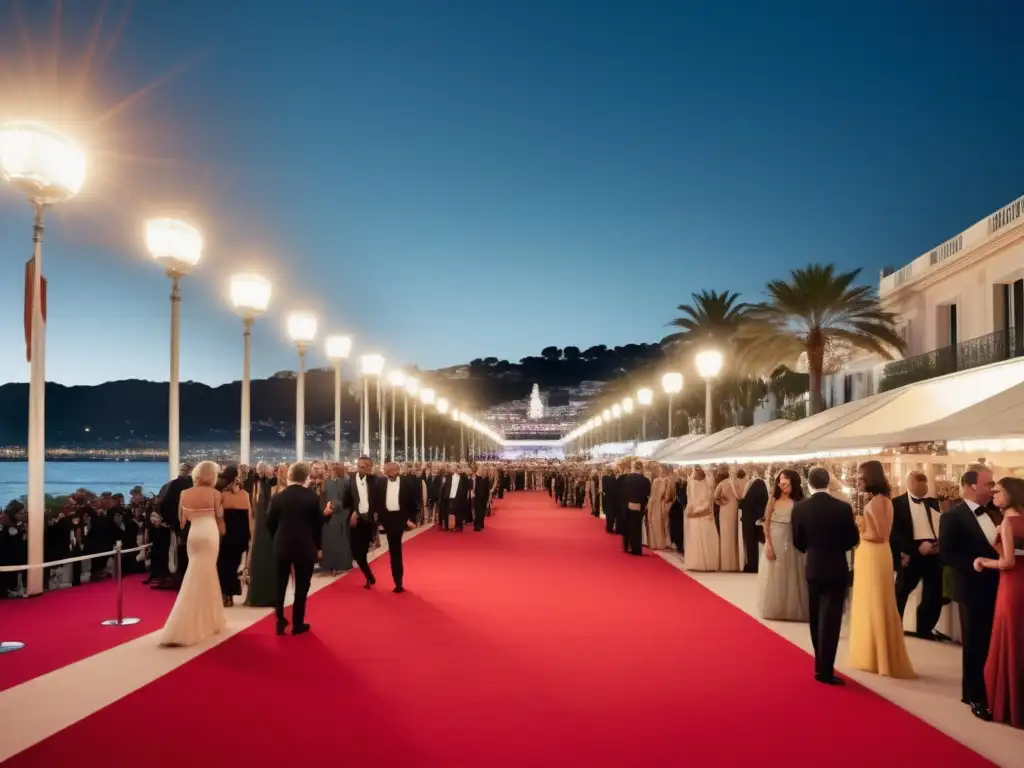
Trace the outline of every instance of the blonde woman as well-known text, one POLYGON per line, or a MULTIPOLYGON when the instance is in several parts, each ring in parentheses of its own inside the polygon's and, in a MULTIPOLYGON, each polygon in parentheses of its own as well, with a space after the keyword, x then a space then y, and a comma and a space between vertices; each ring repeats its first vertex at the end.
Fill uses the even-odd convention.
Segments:
POLYGON ((189 564, 176 600, 161 635, 160 644, 164 646, 191 646, 199 643, 211 635, 219 633, 227 626, 217 569, 217 561, 221 537, 224 531, 223 511, 220 494, 215 488, 219 472, 218 464, 210 461, 199 462, 193 472, 193 487, 182 491, 179 502, 179 519, 181 527, 190 526, 187 541, 189 564))
POLYGON ((687 482, 688 494, 684 517, 686 529, 684 536, 685 542, 684 566, 686 570, 703 571, 718 571, 720 562, 719 536, 714 523, 712 490, 704 470, 699 466, 694 468, 687 482))
POLYGON ((739 503, 743 496, 745 483, 741 480, 730 476, 728 467, 721 467, 717 477, 719 481, 715 492, 716 502, 719 506, 720 544, 720 570, 727 572, 738 572, 741 568, 740 560, 739 511, 739 503))
POLYGON ((652 486, 648 508, 647 521, 648 546, 654 550, 660 550, 668 548, 667 514, 669 510, 665 504, 665 489, 666 480, 662 475, 662 470, 659 464, 651 463, 649 469, 652 486))

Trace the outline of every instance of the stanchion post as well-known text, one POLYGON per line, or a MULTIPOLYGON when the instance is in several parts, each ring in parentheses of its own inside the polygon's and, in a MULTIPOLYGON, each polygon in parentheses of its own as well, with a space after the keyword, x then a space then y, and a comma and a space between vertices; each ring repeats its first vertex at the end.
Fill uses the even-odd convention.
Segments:
POLYGON ((128 626, 138 624, 141 620, 138 618, 125 618, 123 612, 123 583, 122 556, 121 552, 122 546, 120 541, 115 543, 114 554, 114 577, 116 593, 116 619, 102 621, 102 624, 106 626, 128 626))

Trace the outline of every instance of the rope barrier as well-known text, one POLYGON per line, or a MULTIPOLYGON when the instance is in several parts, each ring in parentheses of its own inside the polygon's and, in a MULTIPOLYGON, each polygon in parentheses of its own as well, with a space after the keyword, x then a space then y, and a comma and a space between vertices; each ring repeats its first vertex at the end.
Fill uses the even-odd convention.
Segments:
POLYGON ((25 571, 33 569, 54 567, 97 558, 111 557, 117 554, 128 554, 141 551, 152 546, 152 542, 128 549, 122 549, 118 546, 113 550, 101 553, 86 555, 37 564, 14 566, 0 566, 0 573, 5 573, 25 571))
MULTIPOLYGON (((107 552, 70 558, 39 564, 20 566, 8 566, 0 567, 0 572, 13 572, 26 571, 33 568, 46 568, 59 566, 92 559, 114 557, 114 580, 116 595, 116 618, 100 622, 106 626, 130 626, 140 623, 141 619, 132 617, 125 618, 123 611, 123 584, 122 555, 139 552, 152 546, 150 543, 128 549, 122 549, 119 541, 113 550, 107 552)), ((0 645, 0 655, 24 649, 25 643, 18 641, 2 641, 0 645)))

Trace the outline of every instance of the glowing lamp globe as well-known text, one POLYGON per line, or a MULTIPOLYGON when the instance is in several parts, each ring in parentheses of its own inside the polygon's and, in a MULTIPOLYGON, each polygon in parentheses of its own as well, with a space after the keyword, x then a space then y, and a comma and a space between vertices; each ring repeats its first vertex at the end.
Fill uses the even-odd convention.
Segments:
POLYGON ((676 372, 668 372, 663 375, 661 382, 663 390, 667 394, 673 395, 680 393, 683 388, 683 374, 676 372))
POLYGON ((456 422, 460 422, 460 412, 458 408, 454 408, 451 413, 452 419, 456 422))
POLYGON ((348 358, 351 352, 353 342, 350 337, 342 335, 330 335, 325 340, 325 353, 328 359, 334 362, 338 362, 348 358))
POLYGON ((297 312, 289 315, 286 320, 287 333, 290 340, 294 343, 300 346, 304 346, 315 340, 317 329, 317 319, 315 315, 305 312, 297 312))
POLYGON ((422 402, 426 405, 430 405, 434 404, 436 396, 435 390, 428 388, 424 388, 420 390, 419 395, 422 402))
POLYGON ((258 274, 244 273, 235 275, 229 280, 229 295, 231 303, 235 311, 244 318, 252 319, 264 313, 268 307, 271 295, 271 282, 258 274))
POLYGON ((387 379, 390 386, 397 389, 404 386, 406 375, 401 369, 394 369, 388 374, 387 379))
POLYGON ((644 388, 638 389, 637 396, 637 401, 643 406, 649 406, 653 401, 653 391, 649 388, 644 388))
POLYGON ((632 414, 634 410, 634 400, 630 397, 626 397, 621 401, 621 406, 623 413, 628 414, 632 414))
POLYGON ((41 205, 53 205, 77 195, 83 186, 87 167, 87 159, 84 150, 70 138, 42 124, 24 121, 14 121, 0 125, 0 172, 7 181, 34 203, 41 205))
POLYGON ((621 417, 622 413, 622 407, 618 404, 614 404, 611 409, 613 418, 617 419, 621 417))
POLYGON ((600 428, 603 424, 603 417, 600 416, 595 419, 595 426, 600 428))
POLYGON ((416 397, 420 390, 420 383, 418 379, 414 377, 407 377, 405 384, 406 391, 410 396, 416 397))
POLYGON ((601 414, 604 421, 608 422, 612 419, 612 414, 610 409, 604 409, 601 414))
POLYGON ((376 354, 367 354, 359 357, 359 369, 361 374, 365 376, 378 376, 382 374, 385 364, 383 356, 376 354))
POLYGON ((463 412, 461 415, 461 420, 463 424, 467 425, 471 425, 473 420, 471 416, 467 413, 463 412))
POLYGON ((186 275, 201 261, 204 243, 202 236, 198 229, 181 220, 166 218, 149 219, 145 224, 145 233, 147 248, 150 254, 169 274, 186 275))
POLYGON ((443 415, 447 413, 449 409, 449 402, 447 398, 442 397, 437 399, 435 407, 439 413, 443 415))
POLYGON ((723 364, 723 354, 717 350, 705 350, 698 353, 695 357, 695 363, 699 373, 705 379, 716 377, 721 371, 723 364))

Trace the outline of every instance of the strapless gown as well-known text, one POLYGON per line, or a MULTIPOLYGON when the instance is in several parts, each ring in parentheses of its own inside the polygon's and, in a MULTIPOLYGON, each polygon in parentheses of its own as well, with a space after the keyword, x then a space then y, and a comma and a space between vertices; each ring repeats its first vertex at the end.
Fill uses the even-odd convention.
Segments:
POLYGON ((188 565, 178 596, 161 634, 160 644, 164 646, 191 646, 199 643, 208 637, 225 630, 226 620, 217 569, 220 535, 212 510, 207 514, 190 514, 191 523, 187 541, 188 565))

